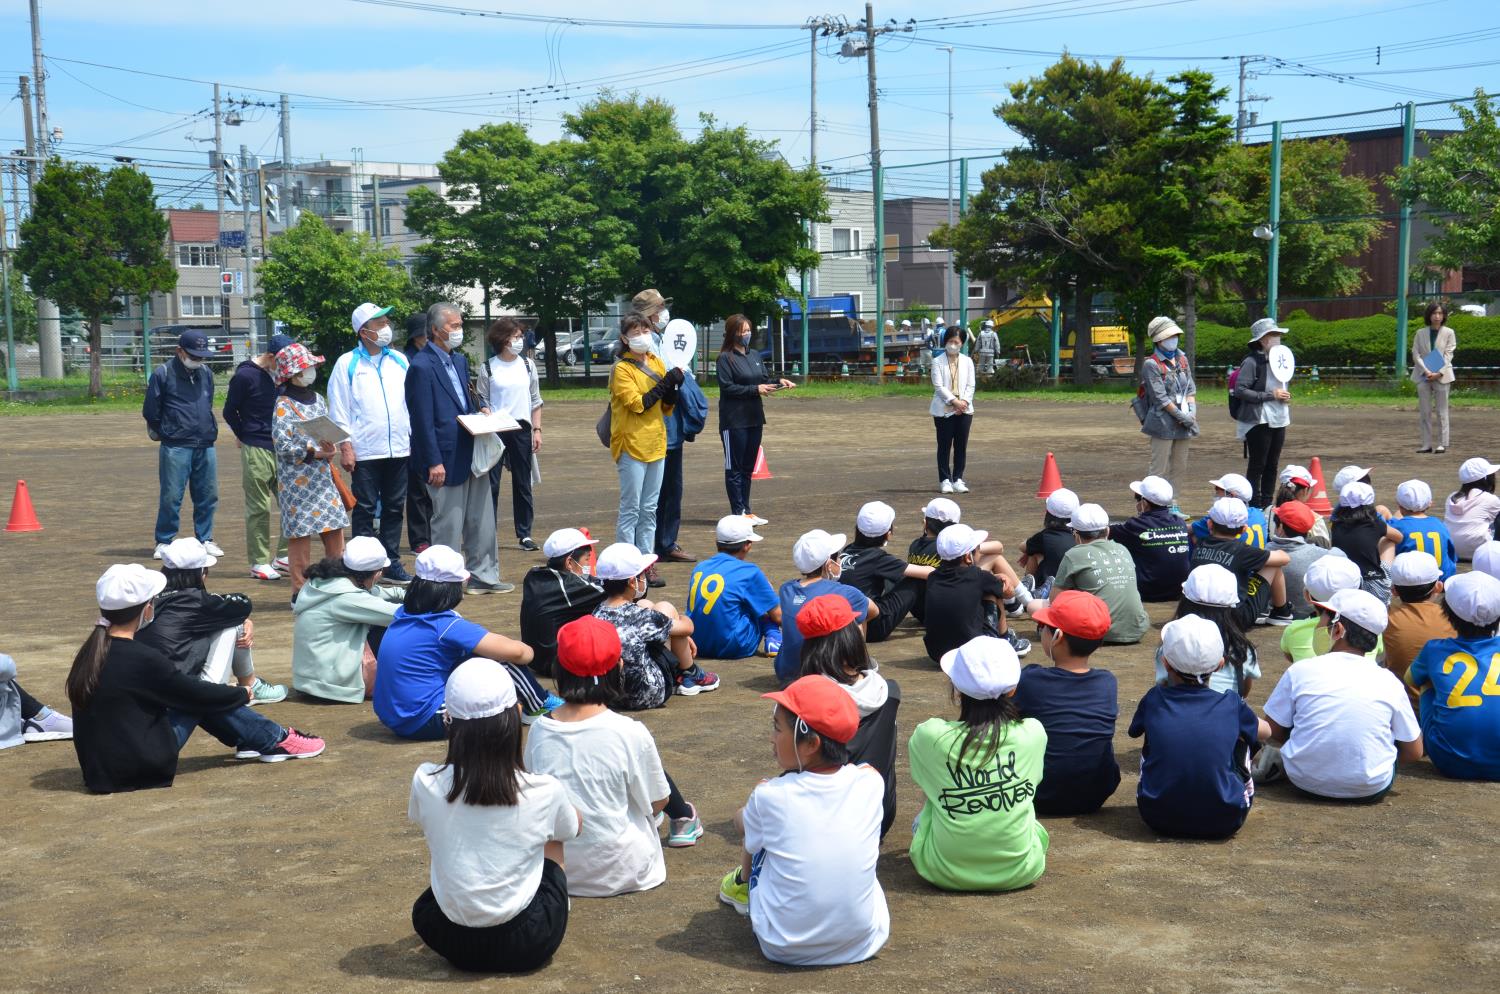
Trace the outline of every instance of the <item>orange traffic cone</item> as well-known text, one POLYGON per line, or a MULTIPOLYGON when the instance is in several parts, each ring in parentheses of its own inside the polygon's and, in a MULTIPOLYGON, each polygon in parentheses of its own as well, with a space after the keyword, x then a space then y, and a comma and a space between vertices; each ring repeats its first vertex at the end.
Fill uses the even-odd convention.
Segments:
POLYGON ((1062 483, 1058 466, 1053 453, 1047 452, 1043 472, 1036 497, 1044 500, 1057 490, 1062 488, 1062 483))
POLYGON ((1314 481, 1313 492, 1307 503, 1312 510, 1321 515, 1330 515, 1333 509, 1327 494, 1325 480, 1319 456, 1314 456, 1310 462, 1309 469, 1314 481))
POLYGON ((11 513, 5 530, 9 532, 31 532, 43 530, 37 517, 24 480, 17 480, 11 513))
POLYGON ((773 478, 766 459, 763 446, 758 449, 756 461, 752 473, 751 480, 761 480, 773 478))
MULTIPOLYGON (((597 575, 597 567, 596 546, 591 544, 589 547, 588 570, 589 575, 597 575)), ((581 533, 587 538, 592 539, 590 530, 586 527, 580 529, 581 533)))

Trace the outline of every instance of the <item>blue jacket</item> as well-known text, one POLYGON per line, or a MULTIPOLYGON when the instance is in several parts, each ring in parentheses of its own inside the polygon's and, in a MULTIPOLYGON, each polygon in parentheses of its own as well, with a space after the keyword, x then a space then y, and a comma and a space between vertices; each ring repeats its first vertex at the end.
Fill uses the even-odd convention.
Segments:
POLYGON ((156 369, 150 377, 142 411, 149 428, 162 444, 181 447, 204 448, 214 446, 219 428, 213 410, 214 389, 213 374, 207 366, 189 371, 176 356, 156 369))
POLYGON ((678 400, 671 414, 665 418, 668 450, 677 450, 683 443, 693 441, 704 428, 708 412, 707 398, 691 373, 688 372, 679 388, 678 400))
POLYGON ((223 419, 241 443, 266 450, 273 450, 272 427, 278 389, 272 376, 252 360, 245 360, 236 369, 229 382, 226 400, 222 410, 223 419))
POLYGON ((407 374, 405 388, 411 424, 411 464, 422 478, 429 468, 441 462, 446 472, 445 486, 460 486, 472 476, 473 437, 456 421, 458 415, 473 412, 468 395, 469 372, 467 360, 460 354, 447 354, 430 342, 413 356, 407 374), (458 374, 460 392, 456 394, 445 367, 450 361, 458 374))

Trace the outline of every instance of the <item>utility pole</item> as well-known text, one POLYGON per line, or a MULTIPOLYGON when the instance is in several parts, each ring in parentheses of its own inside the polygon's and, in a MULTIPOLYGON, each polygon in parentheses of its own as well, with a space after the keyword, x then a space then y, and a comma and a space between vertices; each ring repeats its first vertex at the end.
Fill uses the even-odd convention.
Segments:
POLYGON ((382 244, 383 228, 381 213, 380 178, 379 174, 372 174, 372 221, 373 237, 378 247, 382 244))
MULTIPOLYGON (((947 162, 945 168, 947 176, 947 222, 949 229, 954 226, 953 153, 953 46, 947 46, 943 49, 948 54, 947 114, 947 162)), ((953 252, 950 248, 947 253, 945 280, 945 310, 953 307, 957 299, 955 272, 953 262, 953 252)), ((967 328, 965 332, 965 342, 967 342, 967 328)))
POLYGON ((876 314, 875 318, 876 358, 876 381, 884 384, 884 350, 885 342, 884 319, 884 266, 883 201, 879 130, 875 43, 876 35, 872 3, 865 4, 865 20, 868 100, 870 123, 870 137, 875 239, 873 250, 875 265, 876 314))
MULTIPOLYGON (((50 130, 48 124, 45 93, 45 73, 40 21, 39 0, 30 0, 29 6, 35 91, 35 117, 36 125, 35 144, 28 140, 28 154, 39 157, 37 161, 44 163, 49 156, 50 130)), ((47 378, 61 378, 63 374, 59 310, 55 302, 39 297, 36 301, 38 324, 38 340, 41 374, 47 378)), ((40 171, 33 166, 32 178, 36 177, 40 171)))
POLYGON ((1237 111, 1235 123, 1236 143, 1243 143, 1246 129, 1255 124, 1258 118, 1258 112, 1248 112, 1247 105, 1254 102, 1264 102, 1270 98, 1246 92, 1246 80, 1255 78, 1257 74, 1248 69, 1249 65, 1256 62, 1264 61, 1265 56, 1251 56, 1241 55, 1238 59, 1238 80, 1237 111))
POLYGON ((810 117, 809 121, 810 133, 810 147, 809 158, 811 168, 817 169, 817 40, 820 24, 815 20, 810 20, 808 26, 810 34, 810 117))
MULTIPOLYGON (((227 270, 222 236, 224 215, 225 165, 222 143, 222 116, 220 84, 215 82, 213 88, 214 146, 214 167, 216 198, 215 254, 219 262, 221 274, 227 270)), ((221 326, 226 339, 229 333, 231 305, 221 292, 220 298, 221 314, 221 326)))
POLYGON ((39 160, 37 154, 33 120, 32 116, 29 77, 22 75, 19 79, 19 96, 23 106, 23 116, 28 194, 28 207, 35 208, 35 188, 38 176, 37 164, 39 160))
MULTIPOLYGON (((244 271, 243 298, 247 313, 247 344, 249 356, 258 354, 253 298, 254 294, 254 267, 251 235, 250 190, 251 162, 246 145, 241 144, 239 174, 241 178, 241 192, 244 271)), ((263 198, 263 188, 257 188, 257 200, 263 198)), ((255 174, 258 178, 260 170, 257 163, 255 174)))
MULTIPOLYGON (((0 171, 0 295, 3 295, 3 314, 6 330, 6 345, 5 362, 8 389, 13 392, 18 389, 18 378, 15 362, 15 334, 9 261, 10 246, 6 231, 7 223, 5 214, 3 180, 3 171, 0 171)), ((16 220, 19 229, 19 215, 16 220)))
POLYGON ((35 114, 39 143, 37 153, 45 159, 47 155, 48 145, 50 135, 45 100, 45 76, 38 0, 30 0, 30 16, 34 78, 36 94, 35 114))
POLYGON ((284 228, 292 226, 291 206, 294 202, 291 192, 291 140, 289 95, 280 94, 279 123, 281 146, 281 194, 283 209, 281 222, 284 228))

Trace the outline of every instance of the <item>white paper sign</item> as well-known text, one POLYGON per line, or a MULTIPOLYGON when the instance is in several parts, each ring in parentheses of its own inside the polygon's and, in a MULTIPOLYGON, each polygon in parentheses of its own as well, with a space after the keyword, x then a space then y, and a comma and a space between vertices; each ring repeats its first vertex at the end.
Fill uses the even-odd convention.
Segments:
POLYGON ((698 334, 693 324, 685 319, 673 319, 667 325, 662 334, 661 357, 667 368, 691 369, 698 342, 698 334))
POLYGON ((1290 382, 1295 372, 1295 358, 1291 350, 1286 345, 1276 345, 1268 354, 1270 370, 1273 376, 1282 382, 1290 382))

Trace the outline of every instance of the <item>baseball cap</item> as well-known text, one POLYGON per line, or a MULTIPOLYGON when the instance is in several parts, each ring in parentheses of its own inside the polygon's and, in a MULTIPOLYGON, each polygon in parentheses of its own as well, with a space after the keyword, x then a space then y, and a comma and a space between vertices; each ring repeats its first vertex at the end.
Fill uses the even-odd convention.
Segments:
POLYGON ((981 530, 976 530, 964 524, 952 524, 942 530, 937 537, 936 546, 940 559, 945 561, 956 560, 978 548, 988 538, 988 532, 981 530))
POLYGON ((1340 489, 1339 502, 1342 507, 1353 508, 1368 506, 1373 506, 1375 499, 1374 489, 1368 484, 1356 481, 1347 484, 1340 489))
POLYGON ((353 312, 351 319, 351 323, 354 333, 359 333, 365 324, 374 319, 389 314, 392 309, 390 306, 381 308, 370 302, 365 302, 358 306, 353 312))
POLYGON ((1224 660, 1225 650, 1221 631, 1214 621, 1195 615, 1188 615, 1166 623, 1162 629, 1162 654, 1164 663, 1181 674, 1196 676, 1214 672, 1224 660))
POLYGON ((1323 606, 1332 611, 1341 619, 1345 620, 1373 634, 1379 635, 1385 631, 1388 623, 1388 613, 1385 605, 1374 595, 1360 588, 1338 590, 1323 606))
POLYGON ((1148 476, 1141 480, 1132 482, 1128 487, 1134 494, 1156 505, 1165 506, 1171 505, 1174 495, 1170 482, 1160 476, 1148 476))
POLYGON ((977 636, 961 646, 946 653, 941 657, 940 666, 957 690, 965 696, 978 700, 998 699, 1016 688, 1020 675, 1020 665, 1014 649, 1008 641, 991 636, 977 636))
POLYGON ((1393 585, 1407 587, 1418 587, 1434 583, 1441 578, 1441 572, 1437 561, 1431 553, 1412 550, 1396 555, 1389 568, 1390 579, 1393 585))
POLYGON ((982 323, 982 328, 993 328, 994 324, 993 320, 985 319, 982 323))
POLYGON ((1459 470, 1459 481, 1464 484, 1477 482, 1493 474, 1500 468, 1493 464, 1483 457, 1474 457, 1464 461, 1459 470))
POLYGON ((1048 514, 1061 519, 1069 519, 1080 502, 1075 492, 1065 487, 1056 490, 1046 498, 1045 507, 1048 514))
POLYGON ((1472 564, 1473 570, 1500 578, 1500 541, 1491 540, 1483 543, 1475 550, 1472 556, 1472 564))
POLYGON ((1253 489, 1247 478, 1239 474, 1229 473, 1210 481, 1211 485, 1224 490, 1230 496, 1246 501, 1251 500, 1253 489))
POLYGON ((1420 479, 1413 479, 1404 482, 1399 485, 1396 492, 1398 505, 1404 510, 1415 511, 1424 511, 1432 505, 1432 492, 1430 486, 1420 479))
POLYGON ((161 556, 163 565, 168 568, 184 570, 208 568, 216 564, 217 558, 208 554, 205 546, 196 538, 187 537, 174 540, 163 548, 161 556))
POLYGON ((794 545, 792 556, 795 565, 799 572, 806 574, 819 570, 833 556, 843 549, 847 542, 847 536, 843 534, 831 534, 821 529, 815 529, 802 535, 794 545))
POLYGON ((1315 526, 1316 516, 1309 506, 1303 502, 1294 500, 1282 503, 1275 508, 1273 513, 1288 529, 1299 535, 1305 535, 1315 526))
POLYGON ((414 570, 417 578, 434 582, 463 582, 470 578, 470 572, 466 569, 463 556, 453 548, 442 545, 431 545, 416 557, 414 570))
POLYGON ((1047 606, 1034 611, 1032 617, 1036 622, 1083 639, 1102 639, 1111 626, 1111 616, 1107 604, 1094 594, 1078 590, 1068 590, 1055 595, 1047 606))
POLYGON ((596 545, 598 541, 587 536, 580 530, 575 528, 564 528, 552 532, 544 541, 542 549, 545 557, 551 559, 566 555, 586 546, 596 545))
POLYGON ((1225 528, 1236 529, 1244 527, 1248 521, 1248 510, 1244 501, 1237 497, 1230 496, 1216 499, 1209 510, 1208 516, 1211 521, 1225 528))
POLYGON ((1107 512, 1099 505, 1094 503, 1085 503, 1076 507, 1070 516, 1069 525, 1072 530, 1083 532, 1092 532, 1106 530, 1110 524, 1107 512))
POLYGON ((807 727, 832 741, 846 743, 855 735, 859 724, 858 711, 851 695, 831 679, 821 675, 808 675, 800 678, 782 690, 761 695, 795 714, 807 727))
POLYGON ((387 567, 390 561, 380 540, 371 535, 352 537, 346 544, 342 559, 343 563, 347 568, 356 572, 371 572, 387 567))
POLYGON ((1315 482, 1311 473, 1307 467, 1295 464, 1289 464, 1282 471, 1279 477, 1279 482, 1282 486, 1290 482, 1302 487, 1311 487, 1315 482))
POLYGON ((115 564, 109 567, 96 583, 96 601, 102 610, 116 610, 146 604, 164 589, 166 582, 164 574, 133 563, 129 564, 115 564))
POLYGON ((1445 586, 1443 597, 1446 604, 1456 615, 1471 624, 1482 626, 1493 626, 1500 618, 1500 581, 1485 573, 1471 571, 1454 577, 1445 586))
POLYGON ((871 501, 863 505, 858 511, 856 523, 859 534, 868 537, 878 537, 886 535, 891 529, 896 516, 895 510, 889 505, 880 501, 871 501))
POLYGON ((911 321, 908 319, 904 319, 900 322, 902 327, 911 327, 911 321))
POLYGON ((1194 603, 1206 606, 1235 607, 1239 604, 1238 582, 1234 574, 1224 566, 1214 563, 1198 565, 1191 570, 1183 584, 1182 595, 1194 603))
POLYGON ((492 717, 516 706, 517 700, 515 684, 510 674, 502 664, 494 660, 473 656, 455 668, 446 681, 444 705, 449 716, 457 719, 468 720, 492 717))
POLYGON ((621 662, 622 646, 618 631, 613 624, 592 615, 584 615, 559 627, 557 635, 557 663, 573 676, 596 678, 607 673, 621 662))
POLYGON ((285 347, 294 343, 294 339, 284 334, 278 333, 271 336, 264 351, 273 355, 285 347))
POLYGON ((1256 320, 1251 326, 1249 342, 1253 343, 1272 333, 1284 335, 1289 334, 1289 329, 1277 325, 1276 321, 1269 317, 1256 320))
POLYGON ((1304 588, 1308 596, 1314 603, 1323 604, 1329 601, 1337 591, 1359 587, 1361 577, 1360 568, 1345 556, 1331 553, 1318 558, 1309 565, 1304 576, 1304 588))
POLYGON ((596 565, 596 575, 602 580, 630 580, 643 573, 658 561, 658 556, 644 553, 631 543, 620 542, 609 545, 598 554, 596 565))
POLYGON ((750 519, 743 515, 732 514, 722 517, 716 524, 716 542, 725 545, 736 545, 746 542, 756 542, 761 541, 763 537, 755 533, 750 519))
POLYGON ((1333 491, 1340 494, 1348 483, 1361 480, 1371 472, 1372 468, 1359 466, 1351 464, 1341 468, 1335 476, 1333 482, 1333 491))
POLYGON ((179 338, 178 347, 195 358, 209 358, 214 355, 208 344, 207 336, 202 330, 191 329, 182 333, 179 338))
POLYGON ((956 502, 948 498, 940 497, 931 500, 922 510, 924 517, 950 524, 960 523, 961 519, 961 510, 956 502))
POLYGON ((840 630, 856 620, 857 616, 848 601, 840 594, 824 594, 811 599, 801 606, 796 616, 797 628, 804 638, 813 638, 827 635, 840 630))
POLYGON ((1180 337, 1182 333, 1178 325, 1170 317, 1160 316, 1153 318, 1148 325, 1147 334, 1155 344, 1173 336, 1180 337))

